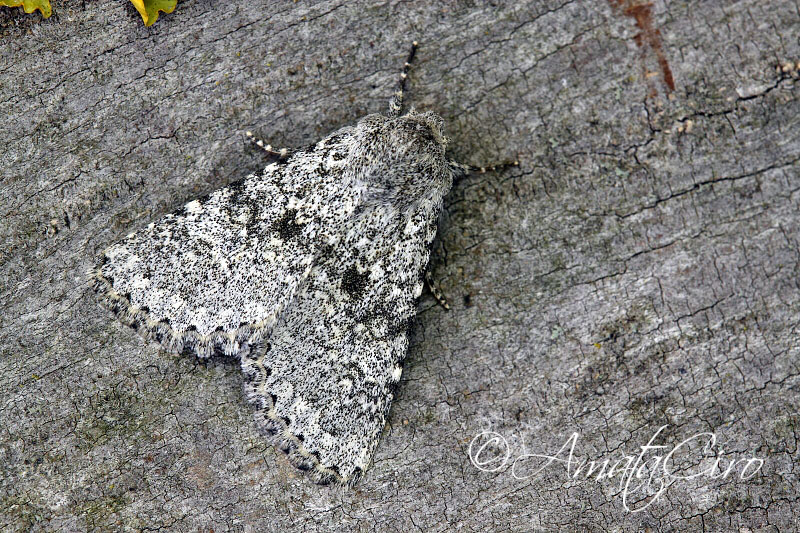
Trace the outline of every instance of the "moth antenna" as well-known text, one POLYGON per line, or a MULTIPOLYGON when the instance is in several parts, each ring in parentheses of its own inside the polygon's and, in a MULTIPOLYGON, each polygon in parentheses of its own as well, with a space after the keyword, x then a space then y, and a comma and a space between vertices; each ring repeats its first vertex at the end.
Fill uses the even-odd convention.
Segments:
POLYGON ((402 114, 403 106, 403 102, 406 83, 411 64, 415 56, 418 45, 418 41, 413 41, 410 52, 405 62, 400 76, 397 90, 390 101, 388 117, 395 118, 402 114))
POLYGON ((245 133, 249 140, 251 142, 269 154, 284 160, 288 158, 292 151, 286 148, 274 149, 273 146, 267 143, 262 139, 256 136, 250 131, 246 131, 245 133))
POLYGON ((508 168, 519 166, 519 160, 508 161, 487 166, 476 166, 458 162, 451 159, 447 162, 455 174, 457 179, 471 173, 480 173, 495 172, 504 170, 508 168))
POLYGON ((445 296, 439 288, 433 279, 430 271, 426 269, 425 276, 425 282, 431 293, 437 301, 444 309, 449 311, 450 307, 445 296))

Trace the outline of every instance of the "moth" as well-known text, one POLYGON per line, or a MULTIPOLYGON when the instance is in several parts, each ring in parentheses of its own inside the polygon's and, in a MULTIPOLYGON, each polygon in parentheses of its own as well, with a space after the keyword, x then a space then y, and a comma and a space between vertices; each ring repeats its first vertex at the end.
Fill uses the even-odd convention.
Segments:
POLYGON ((414 42, 386 115, 369 114, 353 125, 339 129, 306 150, 276 150, 257 139, 257 144, 278 158, 259 175, 253 174, 188 204, 106 249, 90 275, 101 300, 124 322, 172 352, 192 352, 202 359, 218 353, 239 358, 245 377, 246 398, 255 406, 257 422, 297 468, 308 471, 316 483, 355 484, 370 465, 397 386, 408 345, 408 333, 422 287, 444 197, 456 179, 472 171, 494 170, 459 163, 447 157, 442 118, 431 112, 402 112, 406 78, 418 44, 414 42))

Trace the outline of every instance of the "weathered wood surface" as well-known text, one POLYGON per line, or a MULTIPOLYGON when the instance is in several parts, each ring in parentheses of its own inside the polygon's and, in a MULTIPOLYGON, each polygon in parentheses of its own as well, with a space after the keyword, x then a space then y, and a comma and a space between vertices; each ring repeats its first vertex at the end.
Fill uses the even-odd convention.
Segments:
POLYGON ((483 3, 215 2, 181 0, 176 11, 146 29, 128 1, 54 2, 51 19, 2 8, 0 70, 0 237, 0 530, 339 531, 797 531, 800 404, 800 109, 796 76, 775 66, 800 61, 800 9, 795 1, 638 3, 634 0, 483 3), (410 78, 409 103, 443 115, 456 157, 475 164, 520 156, 520 169, 472 177, 457 184, 447 203, 432 268, 454 308, 445 313, 429 295, 422 298, 406 371, 373 467, 354 491, 317 487, 299 473, 258 434, 241 391, 242 378, 235 362, 220 360, 208 365, 163 352, 110 318, 94 301, 84 274, 102 248, 186 201, 261 168, 265 157, 243 140, 249 128, 279 145, 302 146, 367 113, 384 111, 411 39, 422 44, 410 78), (766 462, 755 477, 678 481, 640 513, 626 511, 618 481, 568 477, 565 467, 553 464, 535 478, 516 479, 508 467, 483 473, 469 461, 468 443, 485 429, 505 436, 512 458, 524 453, 554 453, 577 431, 576 458, 600 461, 634 454, 666 423, 657 443, 672 446, 700 432, 716 432, 724 461, 757 456, 766 462))

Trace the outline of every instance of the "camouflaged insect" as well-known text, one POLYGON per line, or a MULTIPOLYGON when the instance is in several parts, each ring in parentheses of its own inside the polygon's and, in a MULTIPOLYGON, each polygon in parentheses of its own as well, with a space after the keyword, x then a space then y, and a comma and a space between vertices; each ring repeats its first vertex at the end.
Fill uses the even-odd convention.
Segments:
POLYGON ((95 288, 120 320, 175 352, 193 352, 202 359, 218 353, 239 357, 246 380, 247 399, 256 406, 258 422, 299 469, 310 470, 315 481, 355 484, 372 460, 401 372, 416 300, 420 295, 443 200, 455 178, 473 170, 487 171, 447 159, 442 119, 432 112, 401 114, 404 84, 416 47, 415 42, 386 117, 375 113, 335 132, 305 151, 274 150, 259 140, 256 144, 280 158, 258 175, 252 175, 190 203, 108 248, 92 273, 95 288))

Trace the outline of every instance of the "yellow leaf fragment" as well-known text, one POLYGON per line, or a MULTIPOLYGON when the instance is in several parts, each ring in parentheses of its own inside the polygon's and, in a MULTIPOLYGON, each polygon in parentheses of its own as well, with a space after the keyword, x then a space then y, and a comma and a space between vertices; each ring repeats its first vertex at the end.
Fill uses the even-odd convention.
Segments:
POLYGON ((31 13, 35 10, 39 10, 44 18, 48 18, 51 14, 51 8, 49 0, 0 0, 0 6, 17 7, 21 5, 26 13, 31 13))
POLYGON ((175 8, 177 4, 177 0, 130 0, 142 17, 145 26, 151 26, 157 19, 159 15, 159 11, 163 11, 166 13, 171 13, 175 8))

